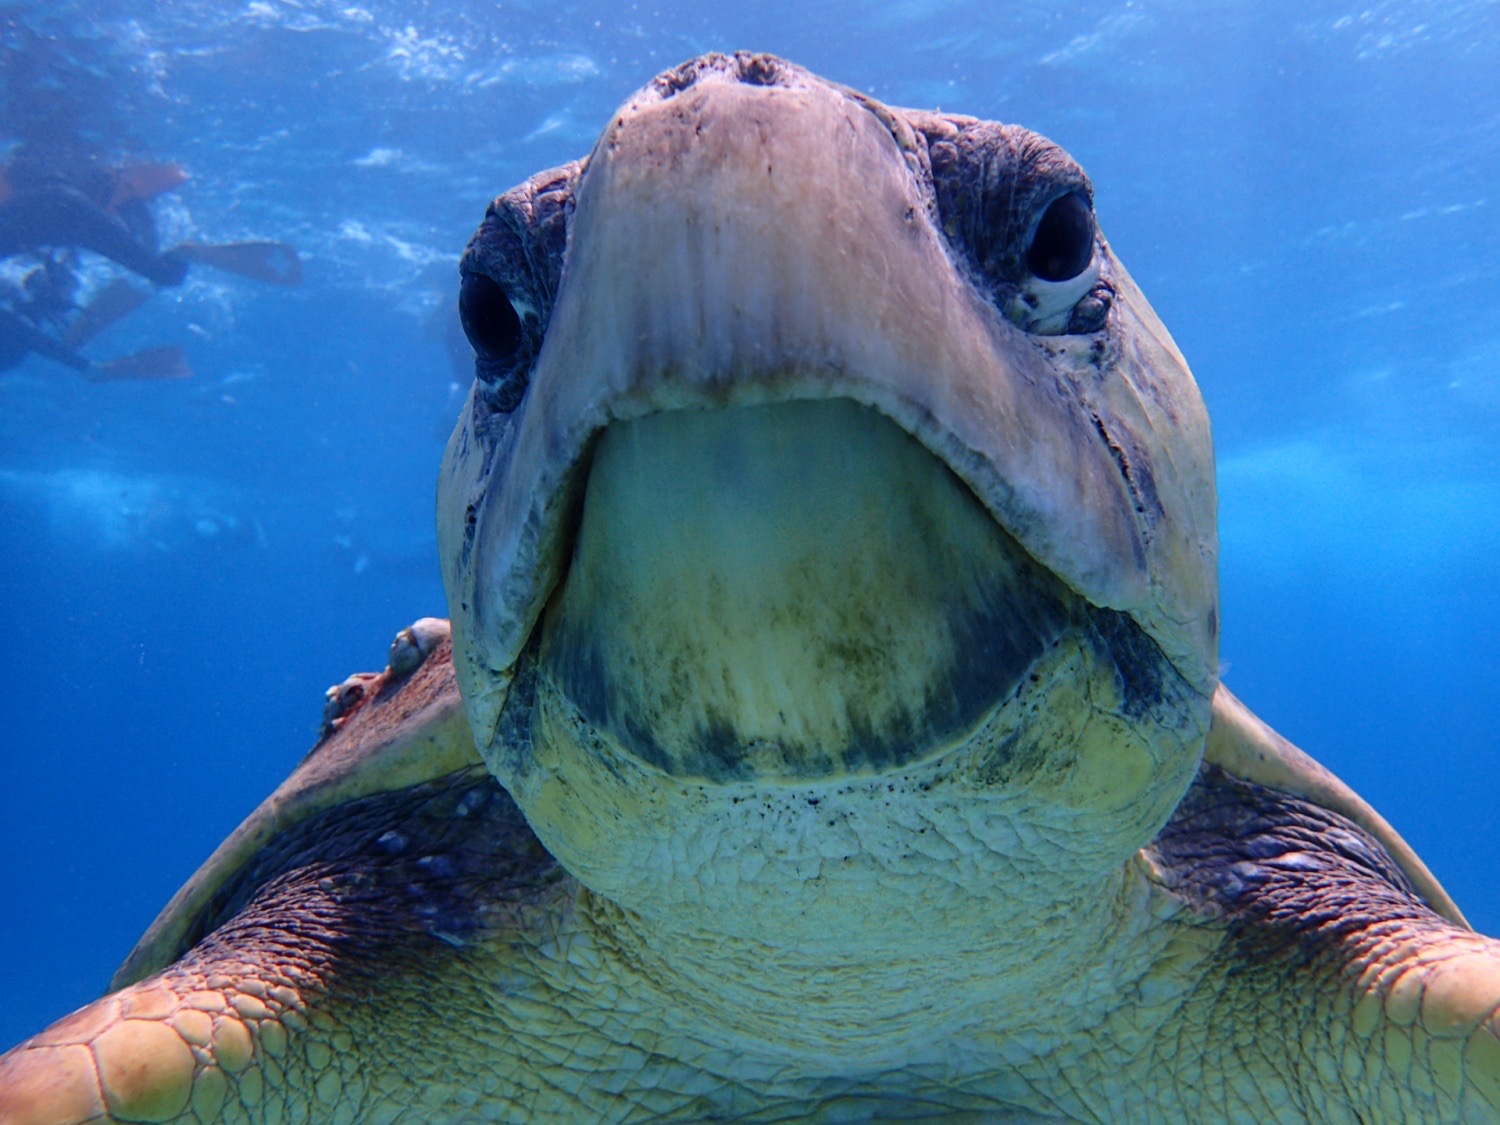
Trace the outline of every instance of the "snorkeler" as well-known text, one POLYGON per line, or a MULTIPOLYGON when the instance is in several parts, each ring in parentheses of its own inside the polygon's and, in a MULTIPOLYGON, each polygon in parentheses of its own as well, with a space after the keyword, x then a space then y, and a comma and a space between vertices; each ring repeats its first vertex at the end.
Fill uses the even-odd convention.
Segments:
POLYGON ((189 177, 178 165, 148 164, 112 168, 86 155, 23 144, 0 170, 0 258, 38 251, 41 247, 75 247, 99 254, 161 287, 181 285, 193 261, 264 282, 290 286, 300 283, 300 264, 293 247, 268 241, 221 244, 184 243, 164 253, 157 252, 157 233, 148 200, 183 183, 189 177))
POLYGON ((193 374, 180 347, 155 347, 112 361, 98 362, 83 356, 78 349, 105 327, 144 302, 147 295, 119 279, 107 286, 86 306, 78 311, 72 299, 77 275, 56 256, 49 256, 25 275, 20 284, 0 285, 0 373, 18 365, 32 353, 73 368, 90 381, 184 378, 193 374), (67 324, 60 338, 47 331, 45 326, 67 324))
POLYGON ((156 223, 148 201, 184 183, 188 174, 173 164, 146 164, 112 167, 77 149, 23 143, 0 169, 0 260, 26 256, 37 260, 20 281, 0 291, 0 372, 15 366, 32 353, 72 367, 90 380, 182 378, 192 373, 180 348, 152 348, 103 364, 87 359, 78 350, 100 332, 144 303, 150 294, 118 277, 101 289, 82 307, 74 300, 79 281, 77 251, 87 249, 164 288, 182 284, 191 263, 199 263, 271 284, 294 285, 300 283, 300 263, 295 249, 282 243, 252 242, 225 244, 184 243, 159 253, 156 223))
POLYGON ((23 146, 9 164, 0 168, 0 258, 34 252, 43 247, 75 247, 90 250, 161 286, 176 286, 185 279, 189 263, 175 254, 157 254, 154 244, 154 223, 144 205, 122 213, 122 206, 138 201, 128 197, 116 202, 115 173, 90 161, 48 159, 23 146), (144 215, 148 230, 133 229, 124 214, 144 215))

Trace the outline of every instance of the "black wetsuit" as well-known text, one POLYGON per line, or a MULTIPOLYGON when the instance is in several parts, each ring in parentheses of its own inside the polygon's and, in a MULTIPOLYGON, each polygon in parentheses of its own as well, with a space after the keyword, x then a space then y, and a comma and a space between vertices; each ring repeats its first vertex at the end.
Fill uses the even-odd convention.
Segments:
POLYGON ((40 247, 79 247, 102 255, 160 286, 178 286, 186 276, 189 263, 174 254, 157 254, 152 247, 140 240, 123 220, 75 187, 56 181, 46 181, 32 186, 15 186, 11 195, 0 204, 0 258, 36 251, 40 247))

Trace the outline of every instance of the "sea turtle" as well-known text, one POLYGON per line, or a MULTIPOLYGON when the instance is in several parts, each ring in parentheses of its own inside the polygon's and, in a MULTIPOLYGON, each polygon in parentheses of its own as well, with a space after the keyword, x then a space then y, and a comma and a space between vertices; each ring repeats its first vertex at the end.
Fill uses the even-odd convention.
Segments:
POLYGON ((453 626, 426 619, 399 636, 388 670, 331 689, 325 738, 171 902, 118 973, 113 991, 0 1059, 0 1117, 7 1121, 472 1121, 1500 1120, 1500 945, 1476 934, 1398 835, 1344 785, 1261 723, 1217 682, 1214 491, 1208 420, 1184 360, 1095 227, 1089 179, 1059 147, 1024 129, 944 113, 897 110, 765 55, 706 56, 664 73, 617 111, 589 158, 536 176, 494 201, 461 262, 461 306, 478 375, 446 456, 439 496, 440 547, 453 626))

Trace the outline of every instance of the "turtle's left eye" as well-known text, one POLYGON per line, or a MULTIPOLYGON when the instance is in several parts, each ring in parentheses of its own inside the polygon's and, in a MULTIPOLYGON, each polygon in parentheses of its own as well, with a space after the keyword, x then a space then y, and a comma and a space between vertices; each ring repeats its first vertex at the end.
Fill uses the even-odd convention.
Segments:
POLYGON ((539 345, 536 312, 524 298, 511 296, 507 289, 485 273, 464 271, 461 276, 458 306, 462 327, 475 353, 475 374, 491 406, 502 413, 509 413, 518 406, 528 386, 531 365, 539 345))
POLYGON ((1093 259, 1094 223, 1092 207, 1081 192, 1073 191, 1052 200, 1038 221, 1025 254, 1026 267, 1038 279, 1049 282, 1069 281, 1083 273, 1093 259))

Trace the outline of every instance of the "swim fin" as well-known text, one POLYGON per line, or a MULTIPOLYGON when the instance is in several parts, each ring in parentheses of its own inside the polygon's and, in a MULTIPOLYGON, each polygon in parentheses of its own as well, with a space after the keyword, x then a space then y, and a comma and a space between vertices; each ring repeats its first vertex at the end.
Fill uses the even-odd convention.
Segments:
POLYGON ((148 349, 114 360, 92 364, 82 373, 89 382, 129 380, 164 380, 190 377, 193 373, 181 348, 172 345, 148 349))
POLYGON ((132 312, 151 297, 149 292, 138 288, 121 278, 117 278, 104 287, 80 312, 68 327, 62 339, 71 348, 80 348, 110 325, 132 312))
POLYGON ((248 242, 224 244, 205 244, 188 242, 175 247, 172 253, 188 260, 266 283, 291 286, 301 283, 301 264, 296 249, 288 244, 272 242, 248 242))
POLYGON ((140 164, 117 169, 114 173, 115 187, 107 209, 114 211, 134 200, 146 200, 177 187, 189 178, 188 173, 176 164, 140 164))

